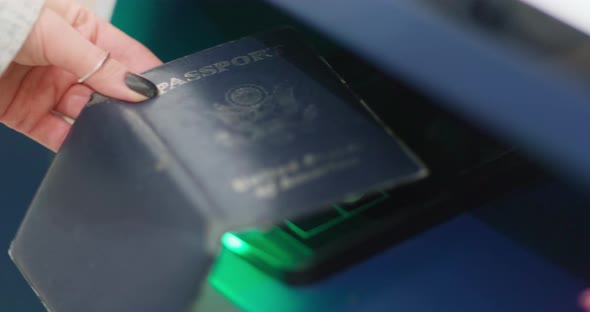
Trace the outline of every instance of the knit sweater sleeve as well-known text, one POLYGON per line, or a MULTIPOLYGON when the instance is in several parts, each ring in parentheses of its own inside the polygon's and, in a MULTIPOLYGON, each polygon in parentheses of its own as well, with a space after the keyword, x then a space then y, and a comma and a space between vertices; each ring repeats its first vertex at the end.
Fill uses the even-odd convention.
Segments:
POLYGON ((16 55, 25 41, 33 26, 36 21, 43 6, 45 0, 0 0, 0 76, 3 73, 16 55))

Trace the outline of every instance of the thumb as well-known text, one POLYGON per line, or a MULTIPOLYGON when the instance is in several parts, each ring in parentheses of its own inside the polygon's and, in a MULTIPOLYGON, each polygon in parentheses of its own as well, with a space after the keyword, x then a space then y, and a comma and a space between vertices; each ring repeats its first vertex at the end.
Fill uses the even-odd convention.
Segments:
MULTIPOLYGON (((94 71, 105 58, 107 53, 85 38, 65 20, 51 9, 43 9, 31 33, 15 59, 17 63, 34 66, 55 65, 79 77, 83 77, 94 71)), ((111 97, 130 102, 139 102, 157 95, 157 87, 150 81, 132 72, 125 66, 112 58, 108 58, 100 68, 83 82, 99 93, 111 97)))

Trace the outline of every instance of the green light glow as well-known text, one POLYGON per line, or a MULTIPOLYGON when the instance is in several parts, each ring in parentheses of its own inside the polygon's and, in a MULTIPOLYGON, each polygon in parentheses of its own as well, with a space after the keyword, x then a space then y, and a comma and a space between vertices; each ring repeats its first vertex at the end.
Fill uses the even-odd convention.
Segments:
POLYGON ((280 228, 276 227, 268 231, 263 231, 255 229, 251 229, 240 232, 229 232, 224 234, 221 239, 221 243, 227 250, 253 261, 259 263, 277 270, 286 270, 293 269, 298 265, 304 263, 304 260, 314 254, 311 250, 286 233, 280 228))
MULTIPOLYGON (((278 311, 283 312, 310 311, 309 303, 298 298, 301 294, 288 285, 256 268, 246 261, 240 258, 235 254, 224 248, 219 255, 215 263, 209 276, 209 283, 219 292, 243 311, 272 312, 278 311)), ((200 312, 195 308, 192 312, 200 312)))
MULTIPOLYGON (((313 258, 314 254, 313 250, 296 239, 279 227, 275 227, 270 229, 264 230, 253 228, 243 230, 236 232, 229 232, 224 234, 221 239, 222 245, 228 250, 247 259, 251 262, 268 269, 275 270, 279 272, 288 271, 296 271, 307 265, 307 261, 313 258)), ((338 216, 319 225, 311 229, 305 230, 288 220, 284 220, 284 224, 294 233, 303 239, 309 239, 339 224, 348 218, 354 217, 363 211, 372 207, 385 200, 389 197, 387 193, 381 192, 380 196, 374 197, 371 201, 352 209, 334 204, 332 208, 339 212, 338 216)), ((355 200, 360 200, 363 196, 359 196, 355 200)))
POLYGON ((234 250, 240 250, 245 248, 245 244, 242 240, 232 233, 227 232, 223 235, 221 239, 223 246, 224 246, 229 249, 234 250))
MULTIPOLYGON (((380 196, 376 197, 371 201, 360 206, 353 210, 347 211, 341 206, 337 204, 332 206, 335 210, 339 212, 340 216, 330 220, 314 228, 306 230, 302 229, 292 222, 288 220, 284 221, 285 225, 292 231, 304 239, 309 239, 339 224, 347 218, 353 217, 370 208, 388 199, 389 195, 385 192, 380 192, 380 196)), ((365 195, 361 195, 354 198, 350 198, 344 201, 346 203, 352 203, 361 199, 365 195)))

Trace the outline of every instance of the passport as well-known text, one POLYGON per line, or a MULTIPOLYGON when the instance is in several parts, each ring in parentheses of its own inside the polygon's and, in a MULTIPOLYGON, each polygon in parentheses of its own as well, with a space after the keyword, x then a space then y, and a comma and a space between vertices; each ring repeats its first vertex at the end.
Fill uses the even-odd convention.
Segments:
POLYGON ((283 28, 230 42, 178 59, 146 72, 144 76, 157 84, 160 95, 141 104, 132 104, 98 96, 89 103, 75 123, 61 150, 56 156, 11 246, 10 256, 50 311, 184 311, 194 299, 219 245, 219 238, 225 231, 248 226, 271 226, 284 219, 318 213, 331 204, 356 195, 390 188, 424 178, 428 173, 427 167, 371 111, 369 107, 353 93, 322 57, 291 28, 283 28))

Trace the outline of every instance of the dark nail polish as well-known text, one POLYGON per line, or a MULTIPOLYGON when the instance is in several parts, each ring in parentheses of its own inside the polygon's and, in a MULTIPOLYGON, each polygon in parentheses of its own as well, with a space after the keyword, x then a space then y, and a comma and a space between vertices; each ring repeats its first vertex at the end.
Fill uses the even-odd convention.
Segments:
POLYGON ((138 75, 131 73, 127 73, 125 77, 125 82, 128 87, 132 90, 136 92, 149 98, 155 97, 158 93, 158 89, 157 89, 156 85, 147 79, 138 75))

